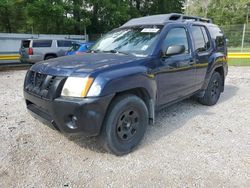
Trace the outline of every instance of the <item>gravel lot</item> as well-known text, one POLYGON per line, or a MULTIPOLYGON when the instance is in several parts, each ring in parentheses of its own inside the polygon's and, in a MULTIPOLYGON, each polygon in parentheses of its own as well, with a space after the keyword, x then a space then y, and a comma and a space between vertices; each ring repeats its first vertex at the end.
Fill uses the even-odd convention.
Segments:
POLYGON ((230 67, 225 90, 218 104, 212 107, 203 106, 191 99, 187 100, 164 109, 157 116, 155 126, 149 126, 145 138, 140 146, 132 153, 123 157, 117 157, 103 151, 95 142, 95 138, 67 137, 35 120, 26 111, 22 94, 22 87, 25 71, 0 72, 0 183, 0 187, 124 187, 250 187, 250 67, 230 67))

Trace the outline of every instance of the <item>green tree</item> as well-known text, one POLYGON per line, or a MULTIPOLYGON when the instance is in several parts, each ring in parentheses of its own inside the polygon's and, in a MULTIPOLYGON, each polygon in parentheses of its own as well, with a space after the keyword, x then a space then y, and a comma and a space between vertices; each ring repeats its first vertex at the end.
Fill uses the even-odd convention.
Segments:
POLYGON ((62 0, 30 0, 28 1, 27 2, 27 13, 28 11, 27 18, 27 23, 31 29, 34 33, 63 33, 67 30, 64 27, 64 22, 66 18, 65 5, 62 0))
POLYGON ((196 15, 210 18, 217 24, 222 25, 237 24, 241 24, 246 23, 247 15, 249 11, 250 7, 250 0, 240 0, 236 1, 228 0, 197 0, 188 0, 185 9, 186 14, 192 15, 196 15))
POLYGON ((105 32, 124 23, 130 17, 129 14, 129 7, 126 1, 120 0, 101 0, 103 1, 95 0, 90 0, 86 1, 88 5, 88 10, 87 8, 88 13, 91 23, 88 28, 88 31, 92 31, 94 33, 100 33, 105 32))
POLYGON ((176 12, 182 12, 183 0, 0 0, 0 32, 17 32, 63 34, 83 34, 86 27, 89 34, 90 33, 104 33, 113 28, 118 27, 131 18, 149 15, 176 12))
POLYGON ((24 7, 25 5, 23 0, 1 0, 0 3, 0 27, 1 31, 6 32, 12 33, 13 32, 22 32, 24 31, 23 28, 25 24, 26 20, 25 11, 24 7))
POLYGON ((157 14, 163 14, 175 12, 176 13, 182 13, 183 10, 182 10, 184 2, 184 0, 155 0, 154 2, 153 0, 152 7, 150 9, 150 13, 157 14))
POLYGON ((211 2, 209 6, 208 16, 212 18, 213 18, 214 22, 220 25, 239 24, 241 24, 246 23, 247 5, 250 1, 250 0, 243 0, 233 1, 233 2, 230 0, 216 0, 216 6, 215 4, 215 0, 211 0, 211 2))

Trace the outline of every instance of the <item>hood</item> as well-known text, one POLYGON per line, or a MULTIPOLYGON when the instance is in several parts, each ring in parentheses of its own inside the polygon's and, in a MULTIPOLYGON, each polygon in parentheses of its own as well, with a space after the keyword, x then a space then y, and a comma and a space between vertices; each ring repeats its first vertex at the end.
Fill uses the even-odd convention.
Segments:
POLYGON ((58 76, 69 76, 73 74, 75 75, 79 75, 93 72, 94 70, 98 70, 115 66, 119 66, 119 65, 136 61, 137 61, 142 59, 146 57, 138 57, 130 55, 117 54, 105 53, 86 53, 81 55, 65 56, 58 58, 52 59, 45 61, 37 63, 31 67, 31 70, 41 73, 53 75, 58 76))

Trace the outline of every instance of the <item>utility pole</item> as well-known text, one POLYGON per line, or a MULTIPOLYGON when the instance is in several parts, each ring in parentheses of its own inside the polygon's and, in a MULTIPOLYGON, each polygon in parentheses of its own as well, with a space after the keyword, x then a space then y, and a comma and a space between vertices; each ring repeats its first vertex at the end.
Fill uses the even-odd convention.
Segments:
POLYGON ((184 14, 189 15, 189 9, 188 11, 189 4, 188 0, 185 0, 185 5, 186 11, 185 9, 186 13, 184 14))
POLYGON ((209 0, 205 0, 205 18, 207 18, 208 10, 208 8, 209 0))
POLYGON ((84 33, 85 41, 88 42, 87 34, 86 25, 84 23, 84 33))
POLYGON ((245 35, 246 29, 246 24, 244 24, 243 29, 242 42, 241 48, 241 52, 243 52, 244 46, 245 35))

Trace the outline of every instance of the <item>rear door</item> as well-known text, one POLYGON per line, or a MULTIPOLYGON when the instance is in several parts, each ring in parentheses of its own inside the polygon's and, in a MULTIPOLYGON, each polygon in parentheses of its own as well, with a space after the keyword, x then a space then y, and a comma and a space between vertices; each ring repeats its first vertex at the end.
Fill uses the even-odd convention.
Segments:
POLYGON ((211 39, 211 38, 206 27, 205 26, 197 25, 192 25, 191 28, 194 46, 194 52, 196 67, 196 81, 197 87, 199 90, 202 86, 204 82, 208 65, 209 63, 209 59, 213 52, 212 48, 211 39))

